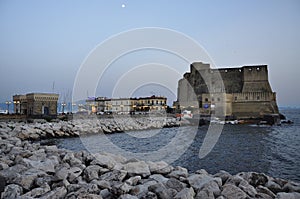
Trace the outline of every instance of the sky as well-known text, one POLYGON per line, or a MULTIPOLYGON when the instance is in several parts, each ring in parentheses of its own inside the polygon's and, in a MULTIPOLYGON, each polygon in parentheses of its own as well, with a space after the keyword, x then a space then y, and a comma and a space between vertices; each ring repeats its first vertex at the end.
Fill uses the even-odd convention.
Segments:
MULTIPOLYGON (((300 106, 299 78, 300 72, 300 61, 299 57, 300 49, 300 0, 288 0, 282 1, 272 0, 218 1, 214 0, 208 1, 193 0, 187 1, 165 1, 115 0, 105 1, 53 0, 49 1, 29 0, 25 1, 7 0, 0 0, 0 103, 12 99, 12 95, 33 92, 55 92, 60 94, 62 100, 71 96, 75 80, 81 66, 89 55, 97 46, 113 36, 129 30, 147 27, 156 27, 174 30, 186 35, 194 40, 205 49, 217 67, 229 67, 259 64, 267 64, 269 68, 269 78, 272 88, 276 92, 279 106, 300 106)), ((168 56, 166 52, 150 51, 145 50, 141 52, 134 52, 115 61, 106 72, 106 76, 99 80, 97 92, 87 91, 87 95, 108 95, 113 85, 127 72, 138 64, 156 62, 168 56)), ((177 95, 171 92, 169 88, 157 88, 157 84, 141 86, 133 95, 164 95, 163 90, 175 99, 177 95)), ((189 64, 173 56, 172 61, 177 72, 182 75, 189 70, 189 64)))

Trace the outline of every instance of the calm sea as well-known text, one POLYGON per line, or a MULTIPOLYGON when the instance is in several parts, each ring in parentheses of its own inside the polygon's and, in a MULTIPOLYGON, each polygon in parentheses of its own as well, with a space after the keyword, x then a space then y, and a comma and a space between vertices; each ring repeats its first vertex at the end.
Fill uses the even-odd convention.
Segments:
MULTIPOLYGON (((200 148, 207 131, 207 126, 199 127, 196 131, 196 135, 187 149, 177 160, 171 164, 175 166, 177 165, 185 167, 191 172, 201 169, 204 169, 213 174, 221 170, 225 170, 233 174, 244 171, 249 171, 262 172, 272 176, 296 181, 300 182, 300 108, 282 108, 281 111, 286 117, 294 122, 292 125, 286 125, 267 127, 252 125, 225 125, 217 143, 211 152, 205 157, 201 159, 198 156, 200 148)), ((121 133, 106 135, 92 135, 85 138, 84 145, 79 138, 54 139, 50 141, 55 143, 58 147, 65 148, 75 151, 82 150, 89 150, 93 152, 102 151, 112 152, 108 146, 104 144, 100 144, 99 140, 104 140, 103 136, 122 149, 133 153, 137 153, 141 152, 148 153, 154 152, 168 145, 179 131, 181 141, 174 149, 176 154, 176 147, 180 147, 179 145, 187 143, 186 137, 191 136, 189 132, 195 131, 194 127, 183 127, 179 128, 173 128, 157 130, 138 131, 127 133, 121 133), (144 135, 150 135, 154 135, 146 139, 144 135)))

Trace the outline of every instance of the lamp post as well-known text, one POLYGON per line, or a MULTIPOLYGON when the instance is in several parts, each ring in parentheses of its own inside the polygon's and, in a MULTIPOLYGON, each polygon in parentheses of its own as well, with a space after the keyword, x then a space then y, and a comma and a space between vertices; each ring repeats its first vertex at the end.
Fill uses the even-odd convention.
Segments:
POLYGON ((72 103, 71 108, 71 113, 73 113, 73 107, 76 106, 76 103, 72 103))
POLYGON ((63 102, 61 105, 62 105, 62 114, 64 114, 64 108, 66 105, 67 104, 63 102))
POLYGON ((7 114, 9 114, 9 107, 11 103, 11 101, 6 101, 7 109, 7 114))
POLYGON ((20 101, 14 101, 13 103, 14 103, 15 108, 15 112, 17 115, 20 111, 20 101))

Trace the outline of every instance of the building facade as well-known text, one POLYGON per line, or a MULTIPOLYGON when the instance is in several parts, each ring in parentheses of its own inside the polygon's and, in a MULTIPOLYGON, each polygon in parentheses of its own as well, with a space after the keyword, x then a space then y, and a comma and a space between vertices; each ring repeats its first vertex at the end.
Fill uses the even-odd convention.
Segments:
POLYGON ((97 114, 103 113, 124 114, 128 114, 138 112, 157 112, 166 111, 167 97, 155 96, 154 95, 149 97, 133 98, 114 98, 110 99, 104 97, 90 98, 86 100, 87 106, 90 111, 90 113, 97 114))
POLYGON ((229 68, 211 69, 209 64, 204 64, 200 62, 190 64, 190 72, 184 74, 184 78, 178 81, 178 98, 175 104, 177 109, 183 109, 188 108, 193 110, 198 113, 208 115, 214 113, 231 117, 235 117, 240 119, 245 118, 259 118, 269 114, 279 114, 276 98, 276 93, 272 91, 268 78, 268 70, 267 65, 246 66, 235 68, 229 68))
POLYGON ((46 93, 28 93, 30 94, 22 95, 14 95, 13 98, 14 108, 14 112, 17 114, 21 114, 29 116, 56 116, 57 114, 57 104, 59 95, 58 94, 46 93))

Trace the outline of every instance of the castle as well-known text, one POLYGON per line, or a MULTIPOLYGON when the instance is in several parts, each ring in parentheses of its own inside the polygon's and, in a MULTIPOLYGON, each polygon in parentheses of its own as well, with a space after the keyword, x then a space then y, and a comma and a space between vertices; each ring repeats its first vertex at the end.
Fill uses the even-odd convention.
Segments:
POLYGON ((14 108, 14 112, 17 114, 25 115, 28 117, 34 117, 49 116, 56 117, 57 113, 57 103, 59 96, 58 94, 48 93, 29 93, 25 95, 14 95, 13 98, 14 108))
POLYGON ((279 114, 278 107, 276 101, 276 93, 272 91, 271 87, 268 80, 268 70, 267 65, 246 66, 235 68, 228 68, 212 69, 209 64, 205 64, 200 62, 190 64, 190 72, 184 74, 183 78, 178 81, 178 96, 177 101, 175 104, 177 109, 190 109, 197 113, 204 115, 216 114, 239 119, 260 118, 269 115, 279 114))

